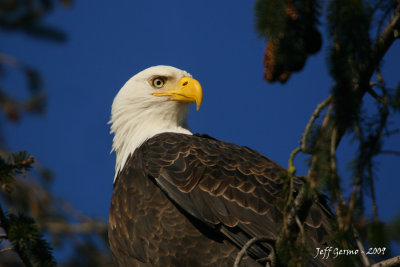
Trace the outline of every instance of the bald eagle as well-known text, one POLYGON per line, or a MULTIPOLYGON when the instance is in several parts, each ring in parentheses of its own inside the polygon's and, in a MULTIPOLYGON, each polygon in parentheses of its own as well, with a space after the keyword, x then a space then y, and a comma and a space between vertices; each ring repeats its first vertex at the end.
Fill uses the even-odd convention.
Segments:
MULTIPOLYGON (((276 239, 281 227, 283 192, 285 181, 281 176, 287 172, 284 168, 252 149, 217 140, 206 135, 192 134, 187 125, 187 117, 190 103, 196 103, 198 110, 202 101, 202 86, 189 73, 170 66, 155 66, 136 74, 122 87, 112 103, 111 131, 114 135, 112 148, 116 153, 116 164, 113 193, 109 216, 109 244, 117 266, 232 266, 241 248, 253 237, 266 236, 272 240, 276 239)), ((310 253, 316 253, 316 248, 324 248, 326 244, 330 213, 323 204, 317 202, 312 205, 311 210, 304 224, 310 253)), ((240 266, 265 266, 265 261, 273 250, 273 244, 257 243, 248 249, 246 255, 240 262, 240 266)), ((309 266, 321 266, 330 265, 329 260, 310 257, 309 266)), ((294 195, 303 182, 296 176, 294 195)))

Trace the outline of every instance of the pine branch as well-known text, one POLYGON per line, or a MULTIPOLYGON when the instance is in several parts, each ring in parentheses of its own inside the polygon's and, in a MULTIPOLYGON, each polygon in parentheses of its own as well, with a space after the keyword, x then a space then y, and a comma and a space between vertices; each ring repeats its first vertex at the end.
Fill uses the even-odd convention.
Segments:
MULTIPOLYGON (((369 88, 369 82, 373 73, 378 67, 381 60, 393 43, 396 37, 396 31, 400 31, 400 0, 398 1, 392 16, 372 47, 369 59, 365 65, 361 68, 358 76, 360 80, 353 86, 360 101, 369 88)), ((300 190, 293 203, 292 209, 287 213, 284 219, 285 223, 281 230, 276 243, 278 248, 284 245, 284 242, 287 242, 286 238, 287 234, 285 232, 290 231, 290 233, 298 233, 300 229, 297 227, 296 218, 298 214, 303 215, 298 219, 303 223, 310 208, 312 203, 312 198, 308 194, 309 190, 315 187, 317 183, 316 172, 317 155, 315 153, 312 157, 312 161, 310 169, 306 177, 306 182, 300 190)), ((324 134, 331 135, 333 129, 335 129, 335 139, 332 143, 337 147, 339 144, 346 131, 346 128, 339 126, 335 121, 335 119, 327 114, 322 125, 320 137, 324 135, 324 134)))
MULTIPOLYGON (((317 154, 315 152, 312 156, 311 166, 306 176, 306 181, 300 189, 296 197, 292 202, 291 209, 283 217, 284 223, 277 238, 275 247, 278 249, 283 248, 289 243, 293 243, 297 240, 291 240, 296 237, 298 232, 301 231, 300 225, 305 221, 315 197, 314 190, 317 185, 316 171, 318 160, 317 154), (289 233, 295 234, 290 236, 289 233)), ((305 142, 308 135, 313 124, 320 113, 329 104, 329 109, 325 116, 324 120, 322 124, 320 137, 318 138, 316 146, 321 142, 321 137, 326 130, 327 132, 328 123, 330 120, 333 107, 332 101, 334 97, 330 96, 318 105, 312 115, 310 120, 307 125, 303 137, 302 146, 305 147, 305 142)))
MULTIPOLYGON (((4 212, 3 211, 2 207, 0 205, 0 227, 6 232, 7 236, 9 231, 10 226, 9 221, 4 212)), ((29 258, 25 252, 26 252, 25 250, 15 249, 14 249, 16 253, 17 253, 24 264, 28 267, 33 266, 29 258)))
POLYGON ((359 77, 360 77, 359 85, 360 97, 369 89, 368 85, 371 78, 374 72, 378 67, 380 62, 395 40, 398 36, 398 32, 400 31, 400 0, 397 0, 397 2, 392 15, 387 24, 378 37, 372 47, 369 59, 365 66, 361 69, 359 77))
POLYGON ((27 155, 29 154, 25 151, 21 152, 12 154, 13 162, 11 165, 11 167, 17 171, 21 171, 25 170, 30 169, 35 160, 34 157, 27 155))
POLYGON ((10 183, 15 180, 15 175, 22 173, 31 168, 34 161, 34 157, 30 156, 26 151, 22 151, 18 152, 9 154, 8 160, 4 160, 1 156, 0 159, 0 184, 5 191, 10 191, 10 183))
POLYGON ((26 267, 41 266, 52 267, 57 265, 51 253, 51 248, 47 242, 45 241, 40 233, 38 228, 32 218, 24 215, 14 216, 16 215, 11 214, 7 216, 4 212, 0 205, 0 226, 5 231, 7 238, 12 244, 12 248, 18 255, 26 267))

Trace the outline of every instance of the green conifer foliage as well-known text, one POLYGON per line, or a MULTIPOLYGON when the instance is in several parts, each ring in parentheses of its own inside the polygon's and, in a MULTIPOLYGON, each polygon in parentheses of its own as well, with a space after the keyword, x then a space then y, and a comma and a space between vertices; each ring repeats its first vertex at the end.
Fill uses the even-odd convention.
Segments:
POLYGON ((281 1, 265 0, 258 0, 255 7, 256 23, 256 27, 260 35, 265 37, 268 41, 265 52, 264 59, 265 70, 264 75, 265 79, 269 82, 279 81, 284 84, 293 72, 297 72, 302 69, 309 55, 317 53, 320 49, 322 44, 321 34, 317 28, 319 15, 319 2, 310 0, 285 0, 281 1))
MULTIPOLYGON (((307 182, 305 187, 294 200, 288 198, 287 206, 293 207, 285 215, 283 230, 290 229, 290 234, 282 234, 277 241, 278 257, 284 265, 297 266, 295 261, 291 259, 296 251, 279 255, 279 247, 298 248, 294 243, 299 242, 298 234, 301 230, 293 218, 308 211, 307 201, 314 199, 321 191, 327 195, 336 216, 331 238, 340 248, 354 248, 378 246, 387 248, 386 254, 374 256, 376 261, 389 256, 390 240, 397 240, 398 220, 388 227, 379 218, 374 184, 376 180, 376 157, 384 152, 399 157, 400 151, 383 149, 386 137, 398 134, 398 130, 391 128, 390 119, 399 114, 400 100, 400 85, 395 88, 388 88, 380 71, 384 66, 383 58, 388 50, 399 37, 400 27, 400 0, 332 0, 328 1, 284 0, 279 1, 265 0, 258 0, 255 7, 256 27, 260 35, 266 38, 267 42, 264 58, 265 71, 264 75, 267 82, 286 82, 293 72, 301 71, 310 55, 319 51, 322 43, 320 29, 325 29, 326 36, 323 41, 327 50, 327 67, 334 82, 327 99, 317 106, 303 134, 300 147, 294 150, 289 159, 289 172, 294 173, 293 158, 300 152, 310 155, 309 170, 305 178, 307 182), (339 175, 337 164, 337 153, 341 140, 345 135, 349 136, 358 148, 349 164, 350 170, 348 177, 339 175), (351 184, 351 188, 344 191, 343 184, 351 184), (366 207, 368 197, 372 203, 371 207, 366 207), (320 20, 325 24, 319 27, 320 20), (365 101, 372 97, 373 101, 365 101)), ((368 265, 372 263, 367 257, 342 257, 335 263, 339 266, 368 265)), ((383 264, 400 264, 395 258, 383 264)))
MULTIPOLYGON (((89 218, 73 208, 70 204, 60 199, 52 194, 50 188, 53 177, 50 171, 26 152, 10 152, 7 148, 6 142, 0 132, 0 266, 57 266, 52 254, 53 248, 68 247, 73 250, 66 261, 57 263, 61 266, 111 266, 111 256, 107 247, 107 223, 101 220, 89 218)), ((44 113, 46 104, 46 94, 43 87, 44 83, 40 73, 34 68, 11 55, 0 52, 0 108, 11 123, 20 122, 25 114, 44 113), (27 98, 20 97, 2 84, 4 71, 20 72, 26 80, 27 98)), ((57 2, 67 7, 71 4, 72 0, 5 0, 0 2, 0 28, 4 31, 20 32, 33 37, 51 41, 62 42, 66 40, 66 34, 43 21, 44 17, 52 11, 57 2)))

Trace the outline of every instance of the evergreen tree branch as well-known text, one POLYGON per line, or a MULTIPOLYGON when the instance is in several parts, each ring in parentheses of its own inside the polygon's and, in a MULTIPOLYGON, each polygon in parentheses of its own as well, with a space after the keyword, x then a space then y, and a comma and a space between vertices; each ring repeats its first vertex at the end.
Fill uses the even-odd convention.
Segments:
MULTIPOLYGON (((71 204, 53 195, 46 188, 46 184, 42 184, 28 173, 26 177, 18 177, 14 180, 12 193, 3 195, 4 201, 4 205, 8 205, 9 209, 16 210, 25 214, 29 213, 38 223, 42 231, 49 240, 55 241, 54 246, 71 246, 73 249, 73 255, 66 261, 73 262, 78 262, 83 259, 87 261, 87 266, 89 263, 96 262, 93 266, 108 266, 112 261, 107 249, 107 223, 102 220, 92 219, 70 205, 71 204), (95 257, 98 253, 103 258, 95 257)), ((9 257, 19 258, 17 254, 12 253, 9 257)), ((71 266, 78 266, 71 263, 71 266)), ((15 162, 11 160, 10 164, 15 162)))
MULTIPOLYGON (((302 137, 301 149, 304 153, 307 148, 307 138, 316 119, 324 108, 329 104, 329 110, 325 115, 319 134, 314 145, 316 152, 312 150, 311 165, 306 177, 306 181, 299 191, 294 201, 288 198, 292 203, 289 210, 284 214, 282 227, 275 244, 279 256, 280 248, 289 245, 297 240, 297 234, 301 230, 298 224, 302 225, 309 212, 313 200, 316 196, 315 189, 323 183, 321 176, 320 161, 330 167, 330 176, 329 183, 332 187, 331 192, 339 222, 339 229, 346 231, 351 230, 354 210, 356 206, 357 196, 362 190, 362 177, 360 176, 353 189, 348 206, 345 201, 340 190, 336 167, 336 150, 345 134, 359 118, 360 109, 364 95, 368 93, 375 98, 378 102, 381 119, 378 127, 374 129, 372 136, 379 139, 371 141, 379 142, 386 123, 386 117, 384 110, 388 106, 385 91, 382 87, 383 96, 378 95, 371 87, 370 81, 374 72, 379 71, 379 65, 383 58, 398 36, 400 29, 400 0, 396 0, 395 6, 390 9, 391 16, 374 42, 370 42, 369 25, 365 24, 360 25, 364 35, 360 38, 352 38, 352 31, 346 31, 348 25, 341 22, 341 18, 335 17, 333 22, 331 35, 340 38, 342 29, 349 39, 354 42, 347 47, 346 36, 342 39, 334 39, 333 49, 341 56, 334 64, 337 76, 333 77, 337 82, 333 91, 333 95, 324 101, 313 113, 302 137), (346 103, 350 99, 355 100, 350 103, 351 119, 346 118, 349 113, 341 109, 340 104, 346 103), (344 71, 341 63, 347 64, 348 71, 344 71), (324 154, 328 156, 328 160, 319 158, 324 154), (360 39, 365 49, 360 49, 360 39), (326 144, 331 145, 326 150, 326 144)), ((294 174, 295 170, 293 162, 295 155, 300 151, 297 147, 291 154, 289 160, 289 174, 294 174)), ((359 12, 366 12, 359 17, 364 23, 371 22, 368 6, 361 6, 364 10, 359 12)), ((372 148, 367 160, 367 175, 372 176, 372 169, 371 160, 374 152, 372 148)), ((333 53, 333 59, 337 58, 337 54, 333 53)), ((374 192, 370 191, 374 202, 374 192)), ((369 179, 369 188, 373 181, 369 179)), ((366 259, 360 259, 366 264, 366 259)), ((374 213, 376 213, 375 207, 373 207, 374 213)))
POLYGON ((361 69, 359 77, 360 77, 360 86, 358 87, 360 90, 360 98, 369 87, 368 85, 371 78, 374 72, 378 67, 380 62, 395 40, 398 36, 398 31, 400 31, 400 0, 397 0, 397 2, 392 15, 387 24, 378 37, 372 47, 369 59, 365 66, 361 69))
POLYGON ((12 167, 18 170, 23 170, 31 168, 31 166, 34 162, 35 161, 34 157, 30 156, 31 157, 17 161, 15 161, 12 165, 12 167))
MULTIPOLYGON (((360 100, 370 87, 369 82, 373 73, 378 67, 383 57, 393 43, 396 37, 395 32, 396 30, 400 30, 400 0, 398 0, 395 8, 393 14, 385 27, 380 35, 377 39, 372 47, 369 60, 360 71, 359 78, 360 76, 359 82, 355 87, 358 91, 360 100)), ((336 124, 332 116, 326 116, 322 127, 321 128, 321 136, 324 135, 324 129, 328 128, 332 128, 338 127, 336 137, 336 146, 338 146, 346 130, 347 129, 341 128, 336 124)), ((309 172, 307 176, 310 180, 310 184, 313 188, 315 182, 312 175, 314 170, 313 166, 314 156, 313 157, 312 164, 309 172)), ((300 197, 300 194, 297 196, 300 197)))
POLYGON ((292 177, 293 176, 295 175, 296 169, 294 165, 294 159, 297 154, 301 151, 306 154, 307 146, 307 138, 309 137, 312 127, 313 126, 315 121, 320 115, 323 109, 324 109, 332 102, 333 96, 331 95, 320 103, 313 112, 311 117, 307 124, 303 134, 302 135, 301 146, 292 151, 289 158, 288 167, 288 171, 290 178, 291 176, 290 187, 290 191, 289 189, 290 194, 288 200, 288 204, 291 204, 292 200, 292 196, 291 194, 293 186, 292 177))
MULTIPOLYGON (((398 0, 392 16, 372 47, 369 59, 360 71, 358 80, 354 87, 359 98, 361 100, 364 95, 367 91, 369 87, 369 82, 373 73, 378 67, 383 57, 393 43, 396 37, 395 32, 400 29, 400 0, 398 0)), ((311 166, 306 176, 307 181, 301 189, 293 202, 292 208, 286 215, 284 219, 285 223, 281 230, 276 243, 276 247, 280 247, 287 241, 285 232, 298 233, 299 229, 296 224, 296 215, 299 214, 303 216, 298 217, 303 224, 312 202, 308 192, 317 185, 317 176, 316 167, 318 159, 317 153, 313 153, 311 166)), ((332 136, 332 130, 335 129, 334 140, 332 143, 336 148, 339 144, 347 129, 338 125, 333 117, 328 113, 325 117, 321 130, 320 137, 325 135, 332 136)), ((310 125, 314 121, 316 116, 313 114, 310 125)), ((317 140, 317 147, 320 140, 317 140)))
MULTIPOLYGON (((69 266, 110 266, 111 262, 107 249, 106 224, 98 222, 81 214, 72 208, 67 203, 56 197, 50 192, 49 187, 52 178, 50 172, 35 166, 36 172, 32 175, 25 175, 25 171, 30 168, 34 158, 22 153, 17 153, 13 155, 7 151, 0 151, 0 196, 1 200, 0 215, 0 241, 4 241, 6 245, 1 246, 0 253, 13 249, 12 253, 4 253, 0 260, 1 266, 10 264, 9 260, 17 266, 55 266, 56 264, 51 254, 51 248, 43 238, 41 232, 46 233, 48 238, 54 241, 54 246, 67 246, 73 249, 73 254, 68 260, 69 266), (61 224, 51 224, 55 221, 61 224), (51 221, 47 226, 46 221, 51 221)), ((4 112, 10 121, 17 121, 24 113, 43 113, 46 102, 46 95, 42 88, 44 84, 40 73, 26 62, 0 51, 0 75, 10 70, 25 79, 29 95, 23 96, 14 95, 0 84, 0 111, 4 112)), ((2 1, 0 5, 0 28, 9 31, 21 31, 28 35, 55 41, 63 41, 67 37, 63 32, 45 22, 45 17, 52 9, 55 0, 33 0, 31 1, 2 1)), ((71 4, 72 0, 60 0, 66 8, 71 4)), ((5 150, 7 146, 0 135, 0 140, 5 150)))
MULTIPOLYGON (((277 238, 275 247, 279 250, 280 248, 284 248, 288 242, 295 242, 295 240, 288 240, 289 233, 297 234, 301 230, 298 226, 299 220, 302 224, 307 216, 315 197, 314 190, 317 185, 317 173, 318 157, 315 152, 312 156, 310 168, 305 178, 306 178, 305 182, 299 191, 291 206, 291 209, 285 214, 283 219, 284 223, 277 238)), ((318 138, 316 146, 321 142, 321 137, 327 130, 333 108, 333 104, 330 102, 334 99, 331 96, 318 105, 311 118, 306 128, 303 138, 308 134, 315 120, 323 109, 329 104, 329 108, 325 116, 322 124, 320 137, 318 138)), ((296 235, 292 235, 293 239, 296 235)))
MULTIPOLYGON (((9 221, 4 212, 1 206, 0 207, 0 226, 5 232, 8 235, 10 228, 10 226, 9 221)), ((25 265, 25 266, 29 267, 33 266, 25 250, 22 250, 18 248, 13 248, 20 258, 25 265)))
MULTIPOLYGON (((398 31, 400 31, 400 0, 397 0, 397 2, 392 15, 387 24, 372 46, 371 50, 369 54, 369 58, 364 65, 362 65, 357 75, 354 75, 359 78, 354 81, 353 89, 359 101, 363 98, 364 94, 370 89, 370 81, 373 74, 378 68, 380 63, 387 52, 391 46, 398 36, 398 31)), ((346 129, 347 128, 336 125, 334 121, 328 122, 334 127, 338 127, 338 140, 337 145, 339 145, 341 139, 345 133, 346 129)))

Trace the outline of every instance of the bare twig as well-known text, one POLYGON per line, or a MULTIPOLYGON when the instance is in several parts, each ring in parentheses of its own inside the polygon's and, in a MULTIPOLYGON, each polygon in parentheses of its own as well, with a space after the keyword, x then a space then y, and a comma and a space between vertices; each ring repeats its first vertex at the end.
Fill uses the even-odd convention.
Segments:
MULTIPOLYGON (((353 189, 351 194, 349 198, 349 201, 348 208, 346 216, 344 220, 345 224, 350 225, 353 212, 356 203, 357 195, 359 191, 361 185, 362 177, 361 175, 357 175, 356 180, 355 178, 353 189)), ((364 138, 362 132, 361 126, 360 126, 358 121, 355 121, 354 128, 355 133, 358 139, 362 142, 364 138)))
POLYGON ((383 150, 379 152, 382 154, 392 154, 398 156, 400 156, 400 151, 388 150, 383 150))
POLYGON ((14 249, 11 247, 6 247, 8 248, 1 249, 0 252, 1 253, 8 252, 6 251, 11 251, 14 249))
POLYGON ((91 221, 93 222, 85 222, 72 224, 67 222, 45 222, 44 224, 44 228, 53 233, 57 233, 68 234, 70 233, 79 234, 97 232, 102 233, 100 232, 104 232, 107 230, 108 224, 105 222, 95 221, 91 221))
POLYGON ((13 165, 13 167, 26 167, 34 163, 35 159, 33 156, 30 157, 24 160, 17 162, 16 161, 13 165))
POLYGON ((3 64, 9 65, 9 66, 18 68, 22 67, 22 65, 16 58, 6 54, 2 53, 0 53, 0 63, 3 64))
POLYGON ((291 152, 289 159, 288 166, 288 170, 289 176, 294 176, 296 171, 296 169, 294 165, 294 159, 297 154, 301 151, 302 151, 302 147, 299 147, 295 149, 291 152))
MULTIPOLYGON (((353 233, 357 246, 360 251, 365 251, 365 249, 360 239, 358 232, 354 226, 353 227, 353 233)), ((365 253, 360 253, 361 260, 363 264, 365 267, 369 267, 370 265, 369 259, 365 253)))
POLYGON ((304 246, 306 244, 305 233, 304 228, 299 218, 298 219, 297 215, 295 219, 298 226, 300 230, 301 239, 304 246))
POLYGON ((331 96, 324 100, 319 104, 318 104, 306 126, 304 133, 302 134, 301 147, 299 147, 293 150, 290 155, 289 159, 288 170, 290 176, 294 176, 295 174, 296 169, 294 165, 294 159, 297 154, 301 151, 304 153, 306 152, 307 144, 307 138, 310 133, 312 125, 313 125, 315 121, 320 115, 320 114, 325 107, 331 102, 333 97, 331 96))
POLYGON ((330 153, 330 171, 332 183, 334 184, 334 188, 332 194, 334 203, 333 203, 335 211, 336 211, 337 219, 339 229, 343 229, 344 227, 343 221, 343 217, 341 205, 343 203, 338 203, 338 199, 340 199, 339 195, 340 193, 338 188, 339 184, 338 185, 337 171, 336 152, 337 128, 333 128, 331 136, 330 153))
POLYGON ((400 256, 396 256, 396 257, 391 258, 387 260, 382 261, 372 265, 371 267, 390 267, 399 266, 400 264, 400 256))
MULTIPOLYGON (((289 176, 291 180, 290 181, 290 187, 288 201, 287 200, 288 205, 291 205, 292 199, 293 185, 293 181, 292 177, 295 175, 296 169, 294 165, 294 159, 297 154, 301 151, 304 153, 306 152, 307 144, 307 138, 310 133, 312 126, 317 118, 321 115, 320 114, 324 108, 326 108, 329 103, 331 103, 333 96, 331 95, 320 103, 321 104, 318 104, 306 126, 304 133, 302 135, 301 147, 294 149, 291 153, 289 158, 288 169, 289 176)), ((297 196, 304 196, 304 192, 300 194, 297 196)), ((296 222, 291 219, 290 220, 291 225, 292 223, 296 222)), ((294 217, 290 215, 288 215, 288 219, 294 217)), ((292 208, 292 212, 293 214, 293 210, 292 208)))
POLYGON ((321 111, 332 101, 333 97, 331 94, 330 96, 321 102, 317 107, 312 114, 312 115, 306 126, 305 130, 302 136, 302 140, 301 143, 302 147, 302 151, 305 152, 307 147, 306 140, 307 142, 307 138, 311 130, 311 128, 315 121, 320 115, 321 111))
POLYGON ((379 22, 378 21, 377 33, 376 31, 376 36, 379 36, 380 31, 381 32, 383 25, 383 24, 387 19, 387 18, 392 10, 392 5, 390 5, 389 9, 388 7, 384 8, 384 5, 381 5, 387 1, 380 0, 380 5, 378 2, 372 10, 378 10, 378 8, 382 10, 383 10, 383 15, 382 13, 381 18, 379 22))
POLYGON ((288 165, 289 165, 288 170, 289 185, 288 195, 285 208, 284 213, 285 214, 288 207, 291 206, 293 197, 293 178, 295 174, 296 170, 295 166, 294 165, 294 158, 298 152, 299 153, 301 151, 301 147, 299 147, 297 148, 291 152, 288 165))
POLYGON ((344 219, 343 207, 345 207, 346 203, 340 189, 340 185, 337 173, 337 168, 336 151, 338 139, 338 128, 334 127, 331 132, 330 155, 330 167, 332 184, 334 185, 332 193, 333 198, 334 202, 333 204, 336 212, 338 225, 339 229, 344 229, 342 230, 347 231, 349 226, 348 223, 346 226, 344 219))
MULTIPOLYGON (((297 233, 300 230, 297 225, 296 216, 302 223, 306 218, 313 201, 314 196, 311 197, 307 194, 314 189, 317 185, 316 176, 317 156, 314 154, 312 158, 311 166, 306 176, 306 181, 303 185, 299 190, 298 193, 291 206, 291 209, 285 215, 283 219, 284 223, 277 238, 276 243, 276 247, 281 247, 286 240, 287 232, 297 233)), ((333 109, 332 103, 331 103, 321 126, 321 133, 323 133, 326 129, 329 121, 331 117, 331 113, 333 109)), ((316 117, 319 112, 314 112, 314 118, 310 119, 309 126, 305 129, 310 129, 312 124, 316 117)), ((322 110, 322 106, 325 106, 320 104, 318 110, 322 110)), ((327 100, 327 102, 331 102, 331 100, 327 100)))
POLYGON ((367 90, 367 92, 379 102, 383 104, 385 104, 385 103, 382 97, 380 97, 370 86, 367 90))
MULTIPOLYGON (((234 267, 238 267, 242 259, 245 255, 246 254, 248 249, 255 244, 261 242, 268 242, 273 243, 276 241, 267 236, 259 236, 251 239, 246 243, 238 253, 235 260, 234 265, 234 267)), ((271 265, 274 266, 275 266, 276 258, 274 250, 271 245, 270 249, 271 248, 270 254, 267 258, 271 261, 271 265)))
POLYGON ((361 178, 357 177, 355 183, 353 187, 353 190, 350 196, 350 198, 346 215, 344 218, 344 221, 345 229, 349 229, 348 228, 351 223, 351 219, 353 214, 353 211, 355 207, 358 191, 360 187, 360 179, 361 178))
MULTIPOLYGON (((371 196, 372 204, 373 217, 375 221, 379 221, 378 211, 378 207, 377 205, 375 192, 374 181, 373 179, 369 179, 370 183, 370 191, 371 196)), ((372 170, 370 166, 369 168, 369 172, 372 173, 372 170)))

